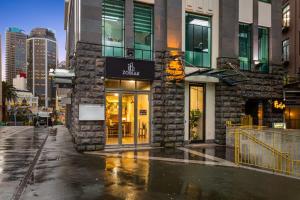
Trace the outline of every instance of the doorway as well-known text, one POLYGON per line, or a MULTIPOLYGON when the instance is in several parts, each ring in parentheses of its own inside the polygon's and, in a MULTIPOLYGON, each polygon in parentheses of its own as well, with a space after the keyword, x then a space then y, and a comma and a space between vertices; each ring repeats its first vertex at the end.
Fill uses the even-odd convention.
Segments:
POLYGON ((106 95, 106 145, 130 145, 145 144, 149 144, 150 140, 150 113, 149 94, 144 93, 132 92, 127 93, 125 92, 107 92, 106 95))
POLYGON ((191 143, 202 142, 206 141, 205 140, 205 86, 203 85, 190 85, 189 88, 189 139, 191 143))
POLYGON ((263 101, 257 100, 247 100, 245 106, 245 114, 251 116, 253 120, 253 125, 263 126, 264 112, 264 110, 263 101))

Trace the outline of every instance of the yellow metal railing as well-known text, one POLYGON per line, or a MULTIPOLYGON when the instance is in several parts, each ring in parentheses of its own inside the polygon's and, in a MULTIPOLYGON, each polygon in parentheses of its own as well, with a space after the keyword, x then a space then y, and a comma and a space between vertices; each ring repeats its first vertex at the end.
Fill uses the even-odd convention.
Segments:
POLYGON ((233 125, 227 122, 227 144, 233 146, 234 146, 235 160, 236 165, 244 165, 256 168, 270 170, 274 172, 294 176, 300 176, 300 154, 299 149, 300 141, 300 137, 294 135, 290 135, 278 132, 273 132, 265 127, 253 126, 233 125))

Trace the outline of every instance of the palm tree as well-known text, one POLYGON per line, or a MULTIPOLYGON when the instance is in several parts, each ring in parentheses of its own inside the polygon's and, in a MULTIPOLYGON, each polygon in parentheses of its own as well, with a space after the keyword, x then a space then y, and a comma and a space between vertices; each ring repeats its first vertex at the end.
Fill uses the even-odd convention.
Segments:
POLYGON ((6 82, 3 81, 2 84, 2 105, 3 117, 3 121, 6 121, 6 103, 7 101, 11 101, 11 100, 15 101, 17 97, 17 95, 15 91, 16 89, 11 85, 6 82))

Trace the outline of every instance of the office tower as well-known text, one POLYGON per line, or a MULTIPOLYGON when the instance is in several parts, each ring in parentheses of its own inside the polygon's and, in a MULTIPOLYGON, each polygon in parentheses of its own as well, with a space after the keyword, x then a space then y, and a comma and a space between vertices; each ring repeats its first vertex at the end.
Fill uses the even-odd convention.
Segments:
POLYGON ((6 34, 6 80, 9 84, 13 84, 13 78, 15 78, 18 74, 26 72, 26 42, 27 36, 24 32, 24 31, 18 28, 14 27, 11 27, 7 29, 6 34))
POLYGON ((27 84, 28 89, 32 92, 34 96, 39 97, 39 106, 47 108, 55 103, 55 93, 52 86, 51 79, 49 76, 49 69, 55 69, 57 65, 57 47, 55 35, 53 32, 45 28, 34 28, 31 32, 27 41, 27 59, 28 67, 27 74, 28 72, 27 79, 28 77, 27 84))
POLYGON ((2 45, 1 41, 2 37, 1 39, 1 33, 0 36, 0 122, 2 119, 2 115, 3 117, 2 112, 2 45))

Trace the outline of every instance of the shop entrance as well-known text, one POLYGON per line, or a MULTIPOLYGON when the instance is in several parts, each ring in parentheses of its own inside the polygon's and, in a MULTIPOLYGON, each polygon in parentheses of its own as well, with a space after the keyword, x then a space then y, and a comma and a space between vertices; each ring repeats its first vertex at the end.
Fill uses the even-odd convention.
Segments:
POLYGON ((150 113, 149 98, 149 94, 145 93, 135 92, 107 92, 106 95, 106 145, 127 145, 148 144, 150 141, 150 113))
POLYGON ((246 102, 245 109, 245 113, 246 115, 250 115, 253 119, 253 125, 256 125, 263 126, 263 114, 264 112, 263 101, 255 100, 249 100, 246 102))
POLYGON ((204 85, 190 85, 189 90, 189 139, 192 143, 199 142, 204 142, 205 140, 205 89, 204 85))

